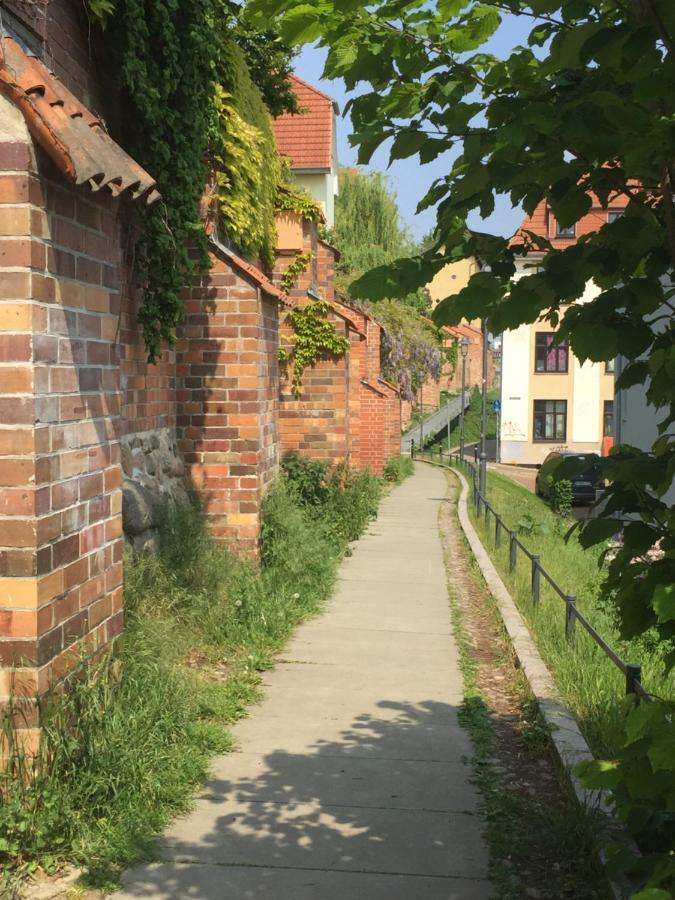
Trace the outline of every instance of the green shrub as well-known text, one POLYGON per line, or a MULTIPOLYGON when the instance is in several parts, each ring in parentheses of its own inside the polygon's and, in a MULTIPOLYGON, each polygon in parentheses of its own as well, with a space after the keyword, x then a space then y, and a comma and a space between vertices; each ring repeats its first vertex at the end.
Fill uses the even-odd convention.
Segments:
POLYGON ((329 491, 327 481, 328 463, 318 460, 312 460, 293 452, 285 456, 281 464, 282 471, 286 477, 290 488, 293 492, 302 506, 317 506, 326 502, 329 491))
POLYGON ((551 499, 551 504, 554 510, 564 517, 570 516, 573 503, 573 494, 571 481, 567 479, 560 479, 553 482, 550 495, 551 499))
POLYGON ((352 470, 345 461, 332 467, 326 463, 301 457, 297 454, 289 454, 281 463, 291 493, 316 521, 318 527, 332 542, 336 547, 342 547, 345 543, 358 539, 368 524, 376 515, 382 489, 377 478, 367 471, 359 472, 352 470))
POLYGON ((414 465, 412 459, 408 456, 403 456, 399 456, 391 457, 386 463, 384 467, 383 476, 385 480, 397 484, 401 483, 414 472, 414 465))

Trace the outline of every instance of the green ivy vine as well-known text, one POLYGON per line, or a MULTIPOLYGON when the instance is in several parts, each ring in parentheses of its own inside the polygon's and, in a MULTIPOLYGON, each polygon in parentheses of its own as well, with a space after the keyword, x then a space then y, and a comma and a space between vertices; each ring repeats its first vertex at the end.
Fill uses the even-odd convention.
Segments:
POLYGON ((276 211, 289 211, 297 214, 304 219, 319 224, 323 223, 324 219, 323 211, 319 203, 303 188, 290 182, 291 176, 287 164, 283 163, 282 176, 276 197, 276 211))
POLYGON ((301 308, 292 310, 287 314, 286 321, 294 330, 292 351, 280 350, 280 361, 285 362, 293 361, 293 370, 291 389, 294 395, 299 396, 301 392, 303 374, 306 368, 323 359, 334 359, 344 357, 350 348, 347 338, 338 334, 333 323, 325 318, 332 308, 326 300, 317 300, 301 308))
POLYGON ((305 252, 298 252, 283 274, 280 280, 280 288, 284 294, 288 295, 295 285, 300 275, 304 273, 310 265, 313 255, 310 250, 305 252))
POLYGON ((253 63, 258 83, 253 81, 245 53, 236 43, 238 34, 250 51, 256 43, 250 29, 240 36, 239 6, 229 0, 202 0, 198 3, 182 3, 177 0, 88 0, 88 11, 106 35, 99 44, 117 78, 125 116, 114 136, 156 180, 163 199, 154 208, 138 210, 140 239, 135 257, 136 275, 143 288, 143 302, 139 316, 150 361, 157 359, 164 343, 174 344, 176 327, 184 315, 181 291, 209 266, 201 206, 205 186, 211 179, 215 187, 215 202, 222 234, 246 256, 271 263, 275 246, 276 195, 281 175, 266 99, 275 113, 298 106, 282 77, 291 55, 271 32, 261 33, 261 42, 270 48, 268 68, 258 45, 253 63))

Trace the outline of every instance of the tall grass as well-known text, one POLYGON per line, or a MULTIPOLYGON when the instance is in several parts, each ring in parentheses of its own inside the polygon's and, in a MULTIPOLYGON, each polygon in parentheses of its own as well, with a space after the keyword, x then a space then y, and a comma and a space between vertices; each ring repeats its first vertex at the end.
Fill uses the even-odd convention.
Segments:
MULTIPOLYGON (((491 516, 488 533, 483 516, 477 520, 472 508, 471 516, 483 542, 531 629, 541 653, 551 669, 561 693, 573 712, 595 755, 613 755, 623 743, 622 726, 622 703, 625 690, 624 676, 577 622, 576 645, 572 650, 565 637, 565 605, 542 577, 540 605, 531 602, 531 563, 519 549, 516 571, 509 573, 508 537, 502 532, 502 547, 496 550, 494 546, 494 521, 491 516)), ((488 499, 510 529, 521 530, 519 537, 529 551, 540 555, 542 565, 567 593, 576 595, 578 606, 594 627, 625 661, 642 664, 643 684, 651 693, 672 699, 675 695, 675 676, 665 674, 664 657, 668 648, 660 644, 652 632, 632 640, 621 639, 617 615, 611 599, 603 593, 602 584, 604 577, 600 564, 600 548, 581 548, 575 533, 567 542, 564 536, 571 522, 563 521, 538 498, 521 486, 491 471, 488 475, 488 499)))
POLYGON ((125 573, 126 629, 115 649, 94 668, 83 669, 65 690, 41 701, 43 728, 38 758, 28 760, 15 748, 6 770, 0 774, 0 868, 29 871, 37 866, 49 869, 68 861, 82 866, 100 880, 152 852, 154 838, 174 815, 188 808, 196 788, 206 775, 210 757, 231 744, 226 727, 245 714, 246 707, 258 697, 259 672, 268 666, 297 623, 318 610, 331 591, 338 561, 348 541, 359 535, 376 509, 380 486, 372 476, 343 472, 328 501, 309 512, 299 502, 297 488, 283 477, 264 502, 262 569, 240 560, 210 539, 199 509, 167 507, 161 529, 160 557, 127 557, 125 573))

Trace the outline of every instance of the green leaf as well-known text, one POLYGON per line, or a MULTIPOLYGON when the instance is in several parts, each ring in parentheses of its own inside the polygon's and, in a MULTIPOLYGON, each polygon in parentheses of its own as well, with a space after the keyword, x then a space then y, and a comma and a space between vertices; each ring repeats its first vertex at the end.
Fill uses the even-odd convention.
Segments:
POLYGON ((657 739, 652 743, 647 755, 654 771, 675 771, 675 729, 671 726, 668 731, 659 735, 657 739))
POLYGON ((429 139, 427 135, 418 131, 403 131, 396 135, 390 153, 390 163, 397 159, 403 159, 408 157, 419 151, 427 143, 429 139))
POLYGON ((596 518, 598 519, 587 520, 583 525, 579 537, 579 541, 582 547, 587 548, 604 541, 610 538, 621 531, 623 525, 621 521, 616 519, 610 519, 596 518))
POLYGON ((636 893, 631 896, 631 900, 672 900, 672 895, 670 891, 663 890, 659 888, 655 888, 647 888, 636 893))
POLYGON ((655 588, 652 604, 655 611, 658 617, 658 621, 662 623, 675 620, 675 585, 670 584, 668 585, 659 585, 655 588))
POLYGON ((619 782, 621 778, 621 774, 618 762, 614 761, 600 760, 589 760, 578 764, 575 768, 575 773, 579 778, 585 787, 592 790, 600 790, 615 787, 619 782))

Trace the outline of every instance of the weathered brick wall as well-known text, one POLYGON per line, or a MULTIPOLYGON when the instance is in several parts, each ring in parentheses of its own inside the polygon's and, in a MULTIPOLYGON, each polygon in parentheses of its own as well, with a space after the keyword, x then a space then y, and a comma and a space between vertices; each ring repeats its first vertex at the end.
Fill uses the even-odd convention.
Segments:
POLYGON ((278 412, 278 309, 275 299, 264 297, 264 292, 244 274, 238 275, 225 254, 213 252, 211 271, 196 278, 185 299, 186 317, 177 349, 178 402, 177 417, 178 442, 192 483, 201 496, 212 534, 238 549, 254 556, 259 546, 261 499, 278 466, 278 444, 276 423, 278 412))
MULTIPOLYGON (((380 356, 381 326, 371 317, 335 298, 334 279, 337 251, 317 237, 316 226, 306 220, 301 227, 290 227, 287 215, 283 228, 285 250, 278 254, 274 275, 277 284, 298 252, 312 252, 312 264, 300 276, 290 294, 291 301, 300 306, 309 303, 308 289, 331 302, 334 310, 328 315, 338 334, 346 337, 350 346, 349 353, 342 359, 319 361, 303 373, 301 394, 297 397, 290 392, 291 366, 281 381, 280 442, 282 455, 293 451, 333 463, 346 460, 356 468, 369 468, 377 474, 382 472, 386 459, 400 452, 400 399, 397 390, 382 381, 380 356)), ((292 329, 285 325, 282 316, 281 335, 282 346, 292 347, 292 329)))
MULTIPOLYGON (((335 464, 351 457, 350 434, 351 374, 352 360, 348 357, 321 360, 303 372, 301 395, 296 397, 291 390, 292 366, 284 367, 280 383, 279 435, 281 454, 297 452, 335 464)), ((278 253, 274 271, 275 283, 280 284, 283 274, 299 252, 311 252, 312 260, 306 271, 300 275, 289 296, 291 303, 301 306, 311 302, 306 291, 311 290, 330 301, 334 298, 334 278, 335 251, 318 239, 316 225, 304 220, 301 227, 285 228, 284 250, 278 253)), ((328 315, 338 334, 348 339, 352 345, 362 339, 346 319, 335 312, 328 315)), ((282 313, 280 334, 281 346, 291 348, 293 332, 282 313)))
MULTIPOLYGON (((115 339, 120 309, 119 247, 115 239, 115 200, 65 186, 50 162, 35 148, 17 111, 2 97, 3 138, 0 148, 0 196, 2 203, 0 334, 1 395, 0 400, 0 483, 0 665, 16 668, 16 685, 27 691, 43 690, 51 679, 60 677, 77 661, 108 643, 122 629, 122 537, 119 451, 120 403, 119 361, 115 339)), ((11 686, 6 672, 0 687, 5 697, 11 686)))

